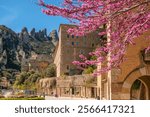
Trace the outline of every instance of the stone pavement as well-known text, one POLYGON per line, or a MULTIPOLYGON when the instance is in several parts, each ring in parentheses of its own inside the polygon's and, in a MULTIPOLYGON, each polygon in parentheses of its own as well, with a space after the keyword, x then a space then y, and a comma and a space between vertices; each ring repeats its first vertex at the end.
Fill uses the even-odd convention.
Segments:
POLYGON ((97 100, 93 98, 84 98, 70 97, 59 97, 49 96, 45 96, 45 100, 97 100))

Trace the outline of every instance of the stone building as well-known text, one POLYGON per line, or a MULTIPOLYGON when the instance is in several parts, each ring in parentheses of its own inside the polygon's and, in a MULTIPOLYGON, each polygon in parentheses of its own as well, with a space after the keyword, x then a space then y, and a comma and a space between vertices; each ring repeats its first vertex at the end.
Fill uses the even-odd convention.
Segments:
POLYGON ((81 37, 76 36, 72 35, 69 35, 67 32, 68 29, 71 28, 76 27, 75 25, 61 24, 59 28, 59 41, 56 47, 55 53, 54 56, 54 62, 56 66, 57 70, 57 77, 58 77, 66 73, 70 73, 75 70, 76 67, 71 63, 76 60, 80 60, 79 57, 80 54, 82 54, 86 56, 88 56, 88 53, 92 51, 93 51, 94 48, 96 48, 96 46, 100 39, 96 32, 94 32, 85 36, 81 37))
POLYGON ((98 94, 99 95, 101 99, 109 99, 107 100, 116 99, 123 99, 127 100, 132 99, 142 99, 146 100, 146 99, 150 100, 150 53, 145 53, 145 48, 147 48, 149 46, 150 42, 150 40, 145 40, 144 38, 150 34, 150 31, 149 31, 144 34, 138 37, 135 41, 136 41, 136 45, 129 45, 127 48, 126 54, 125 57, 127 58, 120 66, 120 68, 116 69, 112 69, 111 71, 104 75, 98 76, 97 80, 98 94))
MULTIPOLYGON (((116 69, 113 69, 107 73, 99 76, 97 77, 96 82, 94 81, 91 82, 88 76, 81 75, 69 76, 66 77, 60 76, 64 73, 69 72, 69 70, 73 69, 76 67, 72 65, 72 61, 77 60, 79 60, 78 55, 80 54, 84 54, 86 55, 95 48, 96 43, 98 40, 97 36, 95 35, 90 34, 85 37, 77 37, 73 35, 68 35, 66 31, 67 31, 67 29, 74 26, 70 25, 66 25, 62 24, 59 29, 59 42, 56 49, 54 57, 54 63, 56 64, 57 70, 57 75, 55 87, 56 88, 52 89, 51 82, 49 78, 45 83, 43 79, 40 80, 45 84, 40 83, 39 87, 43 88, 42 92, 46 92, 48 94, 56 93, 60 96, 67 96, 71 97, 72 96, 78 97, 97 98, 111 100, 124 100, 135 99, 150 100, 150 52, 146 53, 145 54, 145 49, 149 46, 150 42, 150 40, 145 40, 144 38, 149 35, 150 35, 150 31, 146 32, 135 40, 136 41, 136 45, 129 45, 127 48, 125 58, 127 58, 122 64, 121 62, 120 68, 116 69), (87 86, 87 82, 90 82, 87 86), (44 87, 48 87, 46 88, 44 90, 44 87)), ((99 64, 98 68, 102 66, 100 65, 99 64)))
POLYGON ((67 76, 64 78, 59 78, 55 81, 57 81, 56 86, 56 92, 59 96, 66 97, 72 97, 87 98, 95 98, 97 97, 96 90, 96 78, 91 75, 75 75, 73 76, 67 76))
POLYGON ((95 77, 92 76, 94 75, 76 75, 72 76, 67 76, 59 77, 47 78, 41 79, 38 83, 38 93, 40 94, 44 94, 50 96, 54 96, 56 94, 60 97, 71 97, 88 98, 97 98, 97 93, 96 82, 97 82, 95 77))
POLYGON ((32 70, 36 71, 40 71, 40 72, 44 70, 48 67, 48 65, 52 63, 53 61, 52 57, 50 55, 42 54, 38 54, 32 53, 32 55, 29 59, 25 59, 23 60, 21 65, 22 67, 22 71, 28 71, 32 70))
POLYGON ((56 84, 56 77, 52 77, 54 78, 48 78, 40 79, 38 83, 37 84, 37 90, 38 94, 43 95, 43 94, 48 95, 52 95, 53 92, 55 92, 56 84))

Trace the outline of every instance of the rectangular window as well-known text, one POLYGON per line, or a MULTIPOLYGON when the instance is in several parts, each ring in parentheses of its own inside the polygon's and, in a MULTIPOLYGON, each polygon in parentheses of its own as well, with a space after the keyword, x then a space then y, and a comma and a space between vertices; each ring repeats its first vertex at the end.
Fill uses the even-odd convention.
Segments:
POLYGON ((70 68, 68 64, 67 66, 67 70, 71 69, 70 68))
POLYGON ((69 38, 69 34, 68 33, 67 38, 69 38))
POLYGON ((79 42, 76 42, 77 47, 79 44, 79 42))
POLYGON ((74 35, 72 35, 72 38, 74 38, 74 35))
POLYGON ((92 45, 93 48, 95 46, 93 42, 92 45))
POLYGON ((74 42, 72 42, 73 47, 74 46, 74 42))

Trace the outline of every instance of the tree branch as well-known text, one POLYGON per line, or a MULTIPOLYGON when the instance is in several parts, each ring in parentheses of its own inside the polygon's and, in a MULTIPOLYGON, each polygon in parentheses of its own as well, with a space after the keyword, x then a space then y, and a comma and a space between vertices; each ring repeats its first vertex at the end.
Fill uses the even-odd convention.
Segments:
POLYGON ((127 12, 136 8, 142 5, 150 3, 150 0, 146 0, 146 1, 139 4, 137 4, 129 8, 125 8, 122 10, 114 12, 116 13, 111 14, 110 18, 111 17, 113 16, 115 17, 125 12, 127 12), (114 16, 114 15, 115 15, 116 16, 114 16))

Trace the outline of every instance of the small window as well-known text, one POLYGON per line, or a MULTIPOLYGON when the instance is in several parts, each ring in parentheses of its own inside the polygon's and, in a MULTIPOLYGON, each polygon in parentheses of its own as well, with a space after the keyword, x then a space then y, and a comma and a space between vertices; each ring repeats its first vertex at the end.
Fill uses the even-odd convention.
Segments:
POLYGON ((78 38, 78 36, 75 37, 78 38))
POLYGON ((79 42, 76 42, 77 47, 79 44, 79 42))
POLYGON ((68 66, 70 65, 67 65, 67 69, 68 71, 70 67, 68 66))
POLYGON ((74 45, 74 42, 72 42, 72 45, 74 45))
POLYGON ((74 35, 72 35, 72 38, 74 38, 74 35))
POLYGON ((69 34, 68 33, 67 38, 69 38, 69 34))
POLYGON ((93 42, 92 45, 93 48, 95 46, 93 42))

